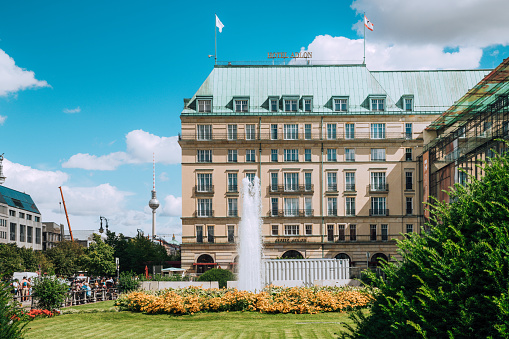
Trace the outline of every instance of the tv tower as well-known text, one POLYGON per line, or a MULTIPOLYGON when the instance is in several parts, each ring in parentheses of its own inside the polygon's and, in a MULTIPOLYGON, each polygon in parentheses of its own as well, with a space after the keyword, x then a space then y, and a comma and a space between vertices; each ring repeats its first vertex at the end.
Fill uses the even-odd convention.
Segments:
POLYGON ((152 195, 152 197, 150 201, 149 202, 149 206, 152 210, 152 239, 155 240, 156 234, 156 210, 159 206, 159 201, 157 200, 155 186, 155 156, 153 153, 153 190, 151 191, 152 195))

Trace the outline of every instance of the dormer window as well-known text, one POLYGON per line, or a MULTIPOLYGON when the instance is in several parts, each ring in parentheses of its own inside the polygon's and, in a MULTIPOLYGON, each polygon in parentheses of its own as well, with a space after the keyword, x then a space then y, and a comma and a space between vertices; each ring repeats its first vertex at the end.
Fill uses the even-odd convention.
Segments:
POLYGON ((345 98, 333 98, 333 110, 336 112, 347 112, 348 110, 348 98, 344 97, 345 98))
POLYGON ((296 97, 292 97, 288 98, 284 98, 284 111, 287 112, 297 112, 298 110, 298 98, 296 97))
POLYGON ((409 98, 404 98, 404 105, 405 111, 413 111, 413 98, 407 97, 409 98))
POLYGON ((210 99, 199 99, 197 100, 198 112, 201 113, 209 113, 211 112, 212 104, 212 100, 210 99))
POLYGON ((270 98, 269 101, 269 108, 270 112, 278 112, 279 108, 279 99, 277 98, 270 98))
POLYGON ((313 97, 303 97, 302 100, 302 107, 304 112, 312 112, 313 103, 312 98, 313 97))
POLYGON ((385 111, 385 96, 371 96, 370 99, 370 110, 373 111, 385 111))
POLYGON ((236 99, 235 102, 235 112, 248 112, 248 106, 249 100, 247 99, 236 99))

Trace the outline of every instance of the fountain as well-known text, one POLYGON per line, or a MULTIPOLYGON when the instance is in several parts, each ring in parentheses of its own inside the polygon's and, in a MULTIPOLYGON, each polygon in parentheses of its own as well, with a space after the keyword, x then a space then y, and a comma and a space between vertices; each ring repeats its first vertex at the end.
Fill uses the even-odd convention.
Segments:
POLYGON ((253 292, 261 290, 263 286, 262 267, 262 236, 261 231, 262 221, 261 214, 262 210, 261 199, 260 179, 255 176, 252 182, 248 178, 244 178, 242 182, 242 198, 243 202, 242 213, 239 229, 239 241, 238 248, 239 260, 238 281, 237 286, 239 290, 244 290, 253 292))

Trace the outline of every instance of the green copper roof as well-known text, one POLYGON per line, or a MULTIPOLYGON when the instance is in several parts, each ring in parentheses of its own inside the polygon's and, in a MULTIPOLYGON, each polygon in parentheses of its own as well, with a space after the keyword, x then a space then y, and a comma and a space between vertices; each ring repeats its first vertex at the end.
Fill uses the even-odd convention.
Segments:
POLYGON ((0 185, 0 203, 6 204, 9 206, 21 209, 27 211, 35 213, 40 214, 38 209, 30 196, 30 195, 0 185))
POLYGON ((192 98, 186 102, 182 115, 249 115, 312 114, 324 115, 332 114, 441 114, 488 73, 488 70, 439 71, 370 71, 363 65, 305 65, 301 66, 291 65, 281 66, 216 66, 192 98), (313 108, 311 113, 299 111, 295 113, 279 112, 269 112, 268 98, 273 96, 281 98, 288 96, 313 96, 313 108), (196 109, 196 97, 211 97, 213 104, 212 113, 198 113, 196 109), (236 113, 233 109, 233 101, 235 97, 249 97, 249 113, 236 113), (382 96, 386 99, 384 112, 371 112, 369 104, 369 96, 382 96), (348 113, 333 112, 332 97, 348 97, 348 113), (404 112, 403 101, 404 96, 412 97, 414 108, 412 112, 404 112))

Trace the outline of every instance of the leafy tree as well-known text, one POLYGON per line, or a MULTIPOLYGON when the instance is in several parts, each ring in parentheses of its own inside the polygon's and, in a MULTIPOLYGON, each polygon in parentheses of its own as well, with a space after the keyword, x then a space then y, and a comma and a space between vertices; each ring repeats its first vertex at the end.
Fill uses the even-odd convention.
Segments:
POLYGON ((13 242, 8 244, 0 244, 0 272, 7 277, 12 277, 14 272, 23 271, 25 270, 24 262, 23 258, 19 255, 17 246, 13 242))
POLYGON ((11 288, 8 282, 0 280, 0 338, 7 338, 12 339, 19 338, 23 338, 25 332, 28 319, 21 314, 23 310, 20 306, 18 302, 13 302, 11 291, 11 288))
POLYGON ((209 270, 208 270, 204 273, 198 278, 198 281, 218 281, 219 287, 224 289, 227 285, 227 281, 231 281, 235 280, 235 278, 232 272, 228 270, 222 269, 214 268, 209 270))
POLYGON ((57 243, 56 246, 46 251, 46 255, 48 259, 50 259, 54 266, 55 273, 60 276, 70 276, 74 274, 81 269, 79 262, 79 258, 83 253, 84 249, 81 245, 76 242, 68 241, 64 240, 57 243))
POLYGON ((136 274, 134 272, 130 271, 124 271, 126 272, 121 272, 119 276, 119 282, 118 287, 121 293, 122 292, 127 292, 131 291, 136 290, 140 287, 140 282, 137 278, 136 274))
POLYGON ((93 238, 94 242, 90 244, 89 248, 85 249, 84 254, 80 260, 84 269, 88 272, 89 275, 95 276, 99 276, 112 275, 116 272, 116 268, 114 256, 114 249, 109 245, 104 242, 99 235, 93 233, 93 238))
POLYGON ((400 263, 386 264, 383 269, 386 275, 386 281, 378 279, 377 284, 380 290, 369 315, 365 316, 359 312, 352 316, 357 327, 343 337, 360 338, 508 338, 509 332, 509 155, 491 159, 490 163, 485 164, 485 176, 479 180, 471 177, 471 183, 465 187, 457 185, 450 195, 452 203, 435 203, 432 209, 430 231, 421 235, 414 235, 398 243, 403 259, 400 263))
POLYGON ((69 289, 69 287, 65 282, 58 278, 54 277, 41 277, 35 279, 32 289, 32 295, 37 301, 39 309, 45 309, 51 311, 60 308, 61 304, 65 301, 65 297, 69 289))

